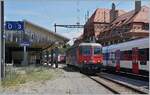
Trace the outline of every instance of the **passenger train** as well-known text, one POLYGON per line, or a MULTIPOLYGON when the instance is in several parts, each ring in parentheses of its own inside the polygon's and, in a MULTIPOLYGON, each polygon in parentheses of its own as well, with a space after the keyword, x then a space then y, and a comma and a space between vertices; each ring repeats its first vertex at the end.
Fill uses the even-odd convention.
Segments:
POLYGON ((67 65, 72 65, 76 67, 80 68, 81 71, 88 71, 95 72, 99 72, 102 66, 103 59, 102 50, 102 46, 100 44, 96 43, 80 43, 79 45, 75 46, 73 46, 69 49, 68 50, 66 53, 66 61, 67 65))
POLYGON ((103 64, 103 65, 106 69, 110 71, 121 72, 126 72, 139 75, 149 75, 149 38, 142 38, 140 39, 133 40, 131 41, 125 42, 118 44, 116 44, 104 47, 103 48, 102 50, 104 59, 103 64))

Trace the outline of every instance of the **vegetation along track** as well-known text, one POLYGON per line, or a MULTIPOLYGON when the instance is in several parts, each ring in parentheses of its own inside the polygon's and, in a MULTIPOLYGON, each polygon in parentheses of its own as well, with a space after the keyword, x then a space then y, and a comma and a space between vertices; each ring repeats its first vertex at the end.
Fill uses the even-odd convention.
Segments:
POLYGON ((115 94, 148 94, 148 92, 145 92, 135 88, 129 86, 121 83, 112 79, 104 77, 99 74, 96 74, 96 76, 88 76, 89 78, 104 86, 106 88, 113 92, 115 94))

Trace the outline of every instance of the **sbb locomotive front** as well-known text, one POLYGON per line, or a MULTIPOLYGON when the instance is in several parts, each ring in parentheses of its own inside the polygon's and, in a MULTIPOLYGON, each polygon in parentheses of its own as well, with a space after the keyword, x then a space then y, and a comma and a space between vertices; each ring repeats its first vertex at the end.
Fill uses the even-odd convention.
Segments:
POLYGON ((101 44, 97 43, 80 43, 79 45, 75 46, 73 46, 69 49, 68 50, 66 53, 66 64, 68 65, 72 65, 77 67, 81 69, 80 70, 84 71, 88 71, 86 70, 93 72, 99 72, 102 66, 103 61, 102 48, 101 44))

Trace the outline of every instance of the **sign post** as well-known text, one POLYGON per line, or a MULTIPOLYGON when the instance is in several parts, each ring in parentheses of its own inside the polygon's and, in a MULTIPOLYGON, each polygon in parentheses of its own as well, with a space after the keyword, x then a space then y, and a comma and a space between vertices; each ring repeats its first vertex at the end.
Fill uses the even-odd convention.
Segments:
POLYGON ((31 45, 30 44, 29 42, 22 42, 21 41, 20 46, 23 46, 24 51, 23 55, 23 59, 22 64, 24 66, 28 64, 27 55, 27 46, 31 45))
POLYGON ((24 56, 22 65, 27 65, 28 64, 27 59, 27 55, 26 46, 23 46, 24 50, 24 56))
POLYGON ((29 46, 30 45, 28 41, 24 41, 26 40, 25 37, 25 33, 24 26, 25 28, 24 23, 23 21, 7 21, 5 27, 6 30, 11 30, 9 31, 13 30, 18 31, 22 31, 23 32, 23 36, 22 41, 20 44, 21 47, 22 45, 23 49, 23 60, 21 64, 24 66, 25 64, 26 66, 28 62, 27 59, 27 46, 29 46))

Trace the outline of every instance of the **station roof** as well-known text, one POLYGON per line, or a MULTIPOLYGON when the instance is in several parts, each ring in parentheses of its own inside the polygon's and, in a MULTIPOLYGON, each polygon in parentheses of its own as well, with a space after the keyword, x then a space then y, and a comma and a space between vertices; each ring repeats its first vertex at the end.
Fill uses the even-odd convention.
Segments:
MULTIPOLYGON (((25 29, 24 31, 26 32, 25 36, 27 40, 30 45, 29 44, 29 48, 35 48, 35 49, 39 48, 43 50, 51 49, 57 46, 57 47, 61 46, 60 47, 67 43, 69 40, 69 39, 59 34, 47 29, 40 26, 29 21, 25 20, 23 20, 25 29)), ((12 32, 13 34, 10 38, 11 31, 7 30, 8 31, 5 31, 7 35, 6 38, 6 46, 8 47, 17 48, 21 47, 21 43, 22 43, 21 41, 23 40, 23 36, 21 36, 22 34, 16 31, 12 32), (18 40, 19 39, 21 40, 18 40)))
POLYGON ((32 25, 43 30, 45 30, 41 32, 46 32, 50 34, 51 35, 55 36, 61 39, 65 42, 68 42, 70 39, 59 34, 47 29, 40 26, 29 21, 25 20, 22 20, 26 23, 32 25))

